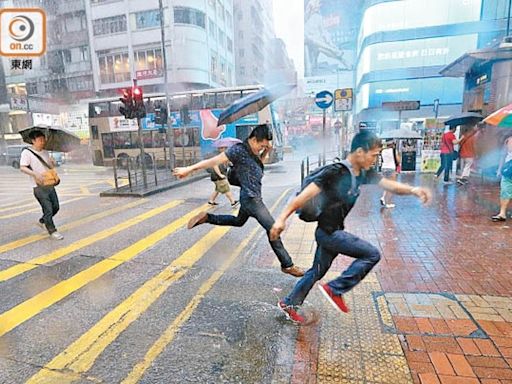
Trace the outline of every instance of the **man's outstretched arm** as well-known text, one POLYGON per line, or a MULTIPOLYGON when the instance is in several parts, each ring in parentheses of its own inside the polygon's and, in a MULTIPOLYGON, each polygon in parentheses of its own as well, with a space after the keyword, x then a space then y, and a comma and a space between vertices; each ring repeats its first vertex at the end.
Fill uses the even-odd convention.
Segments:
POLYGON ((187 167, 178 167, 173 170, 173 174, 179 178, 179 179, 184 178, 194 171, 202 169, 213 168, 224 163, 230 161, 224 152, 216 156, 209 159, 203 160, 197 163, 187 167))
POLYGON ((422 187, 414 187, 407 184, 383 178, 382 178, 378 184, 380 187, 389 192, 400 195, 414 195, 420 199, 424 203, 429 203, 432 199, 432 194, 430 189, 422 187))

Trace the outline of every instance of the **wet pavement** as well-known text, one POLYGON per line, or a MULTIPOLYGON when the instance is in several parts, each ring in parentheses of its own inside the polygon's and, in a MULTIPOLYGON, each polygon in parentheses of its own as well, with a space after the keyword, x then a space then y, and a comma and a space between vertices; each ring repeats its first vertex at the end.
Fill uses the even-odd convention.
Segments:
MULTIPOLYGON (((378 199, 381 192, 374 186, 366 187, 347 221, 347 229, 378 246, 384 256, 372 273, 346 297, 352 312, 344 316, 333 310, 315 287, 302 310, 319 315, 317 324, 299 327, 287 321, 275 305, 293 286, 297 279, 281 273, 263 231, 252 218, 243 228, 202 226, 188 232, 183 226, 193 214, 207 208, 205 202, 213 186, 206 179, 143 199, 98 198, 99 189, 110 188, 109 171, 69 168, 59 189, 63 204, 56 221, 65 238, 61 243, 52 241, 33 224, 38 218, 37 208, 22 175, 10 169, 0 169, 0 290, 0 383, 365 383, 453 383, 512 384, 512 222, 492 223, 489 218, 497 207, 498 186, 475 179, 468 187, 438 185, 430 175, 402 175, 402 180, 415 184, 424 183, 434 188, 435 201, 425 208, 413 197, 394 197, 395 209, 381 210, 378 199)), ((299 181, 299 164, 296 159, 268 168, 264 182, 264 198, 274 215, 292 198, 299 181)), ((298 265, 310 266, 314 251, 314 225, 292 218, 283 240, 298 265)), ((328 276, 336 276, 351 260, 339 255, 328 276)), ((226 200, 220 196, 217 212, 231 212, 226 200)))

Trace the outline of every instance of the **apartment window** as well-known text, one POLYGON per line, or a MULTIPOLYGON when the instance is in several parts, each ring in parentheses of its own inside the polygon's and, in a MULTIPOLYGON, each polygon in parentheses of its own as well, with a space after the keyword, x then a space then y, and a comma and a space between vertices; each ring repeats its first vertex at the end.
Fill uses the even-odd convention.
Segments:
POLYGON ((80 91, 89 90, 93 89, 92 78, 87 76, 82 76, 80 77, 70 78, 67 80, 68 86, 69 91, 80 91))
POLYGON ((220 18, 220 19, 225 20, 225 13, 224 8, 222 4, 219 4, 218 10, 218 14, 220 18))
POLYGON ((240 66, 239 69, 239 74, 243 76, 247 75, 246 74, 245 66, 240 66))
POLYGON ((239 57, 242 58, 244 57, 245 53, 244 49, 242 48, 240 48, 239 51, 239 57))
POLYGON ((213 81, 217 81, 217 61, 216 54, 212 52, 211 61, 211 76, 213 81))
POLYGON ((221 83, 224 87, 226 84, 226 65, 224 60, 222 59, 221 63, 220 72, 220 77, 221 83))
POLYGON ((219 28, 219 42, 220 46, 224 47, 225 45, 225 35, 223 31, 219 28))
POLYGON ((80 12, 82 13, 72 14, 68 14, 64 15, 64 21, 63 25, 65 32, 76 32, 84 30, 87 28, 85 12, 80 12))
POLYGON ((241 40, 243 40, 244 36, 244 34, 242 30, 238 31, 238 38, 241 40))
POLYGON ((144 70, 149 70, 156 69, 161 70, 163 69, 162 52, 160 48, 156 49, 140 50, 135 52, 135 65, 137 71, 144 70))
POLYGON ((114 83, 126 81, 130 81, 130 66, 129 62, 128 53, 102 54, 98 53, 98 57, 100 73, 100 78, 102 83, 114 83))
POLYGON ((216 6, 216 0, 210 0, 208 1, 211 7, 212 6, 215 10, 216 6))
POLYGON ((80 61, 88 61, 90 60, 89 53, 89 47, 87 46, 80 46, 82 47, 78 47, 79 51, 79 53, 80 61))
POLYGON ((198 26, 205 29, 206 28, 205 23, 205 13, 199 10, 193 8, 185 7, 174 7, 174 22, 176 23, 189 24, 198 26))
POLYGON ((227 84, 228 86, 232 85, 232 70, 230 66, 229 65, 227 72, 227 84))
POLYGON ((95 36, 99 35, 112 34, 114 33, 125 32, 127 29, 126 15, 118 15, 120 16, 110 17, 99 19, 93 21, 93 32, 95 36))
POLYGON ((240 9, 238 12, 238 20, 242 20, 243 18, 243 13, 240 9))
POLYGON ((150 10, 148 11, 139 12, 135 13, 135 25, 136 29, 142 29, 160 27, 160 14, 159 10, 150 10))
POLYGON ((230 12, 226 10, 226 23, 229 28, 232 29, 233 23, 232 16, 230 12))
POLYGON ((227 47, 228 51, 232 53, 233 51, 233 44, 232 40, 228 37, 227 38, 227 47))
POLYGON ((214 38, 215 40, 216 34, 216 27, 214 22, 210 17, 209 20, 209 30, 210 36, 214 38))

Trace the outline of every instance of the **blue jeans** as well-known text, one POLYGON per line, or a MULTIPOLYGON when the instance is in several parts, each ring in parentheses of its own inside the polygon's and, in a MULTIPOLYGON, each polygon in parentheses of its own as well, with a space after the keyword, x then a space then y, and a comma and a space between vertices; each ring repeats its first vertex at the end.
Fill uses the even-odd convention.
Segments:
POLYGON ((343 254, 357 259, 337 278, 328 283, 334 294, 341 295, 349 291, 357 285, 379 261, 381 257, 379 250, 369 243, 349 233, 342 230, 337 230, 331 233, 325 231, 318 226, 315 233, 317 247, 312 267, 305 274, 297 283, 292 291, 284 300, 285 304, 290 305, 301 305, 315 283, 323 277, 329 269, 332 263, 338 254, 343 254))
POLYGON ((441 164, 436 174, 438 178, 444 170, 444 181, 449 181, 449 177, 453 164, 453 160, 452 153, 443 154, 442 152, 441 157, 441 164))
POLYGON ((38 186, 34 188, 34 195, 38 201, 42 208, 43 214, 42 218, 38 221, 41 223, 44 223, 46 228, 50 234, 57 231, 56 230, 53 220, 53 216, 59 211, 59 202, 57 194, 54 187, 44 186, 38 186))
MULTIPOLYGON (((250 217, 254 217, 258 222, 266 231, 268 236, 275 221, 260 197, 248 198, 250 197, 242 197, 240 203, 240 208, 238 216, 226 215, 218 215, 208 214, 207 222, 211 224, 223 226, 231 226, 240 227, 244 225, 250 217)), ((272 248, 280 262, 282 268, 287 268, 293 266, 293 262, 280 239, 273 241, 268 240, 272 248)))

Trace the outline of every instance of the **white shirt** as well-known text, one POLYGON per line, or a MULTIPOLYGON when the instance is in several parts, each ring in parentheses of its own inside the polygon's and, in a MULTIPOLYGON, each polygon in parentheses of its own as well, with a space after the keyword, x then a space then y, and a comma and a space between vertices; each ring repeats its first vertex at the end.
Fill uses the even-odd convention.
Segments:
MULTIPOLYGON (((20 166, 24 166, 29 167, 32 171, 41 176, 48 170, 36 156, 28 150, 24 149, 21 154, 20 162, 20 166)), ((36 151, 33 147, 28 147, 46 161, 47 164, 51 166, 51 162, 49 153, 45 150, 40 151, 36 151)), ((33 187, 37 187, 36 179, 31 176, 29 176, 31 183, 33 187)))
POLYGON ((394 155, 394 149, 391 147, 382 150, 381 154, 382 156, 382 169, 390 169, 395 170, 396 167, 394 155))

